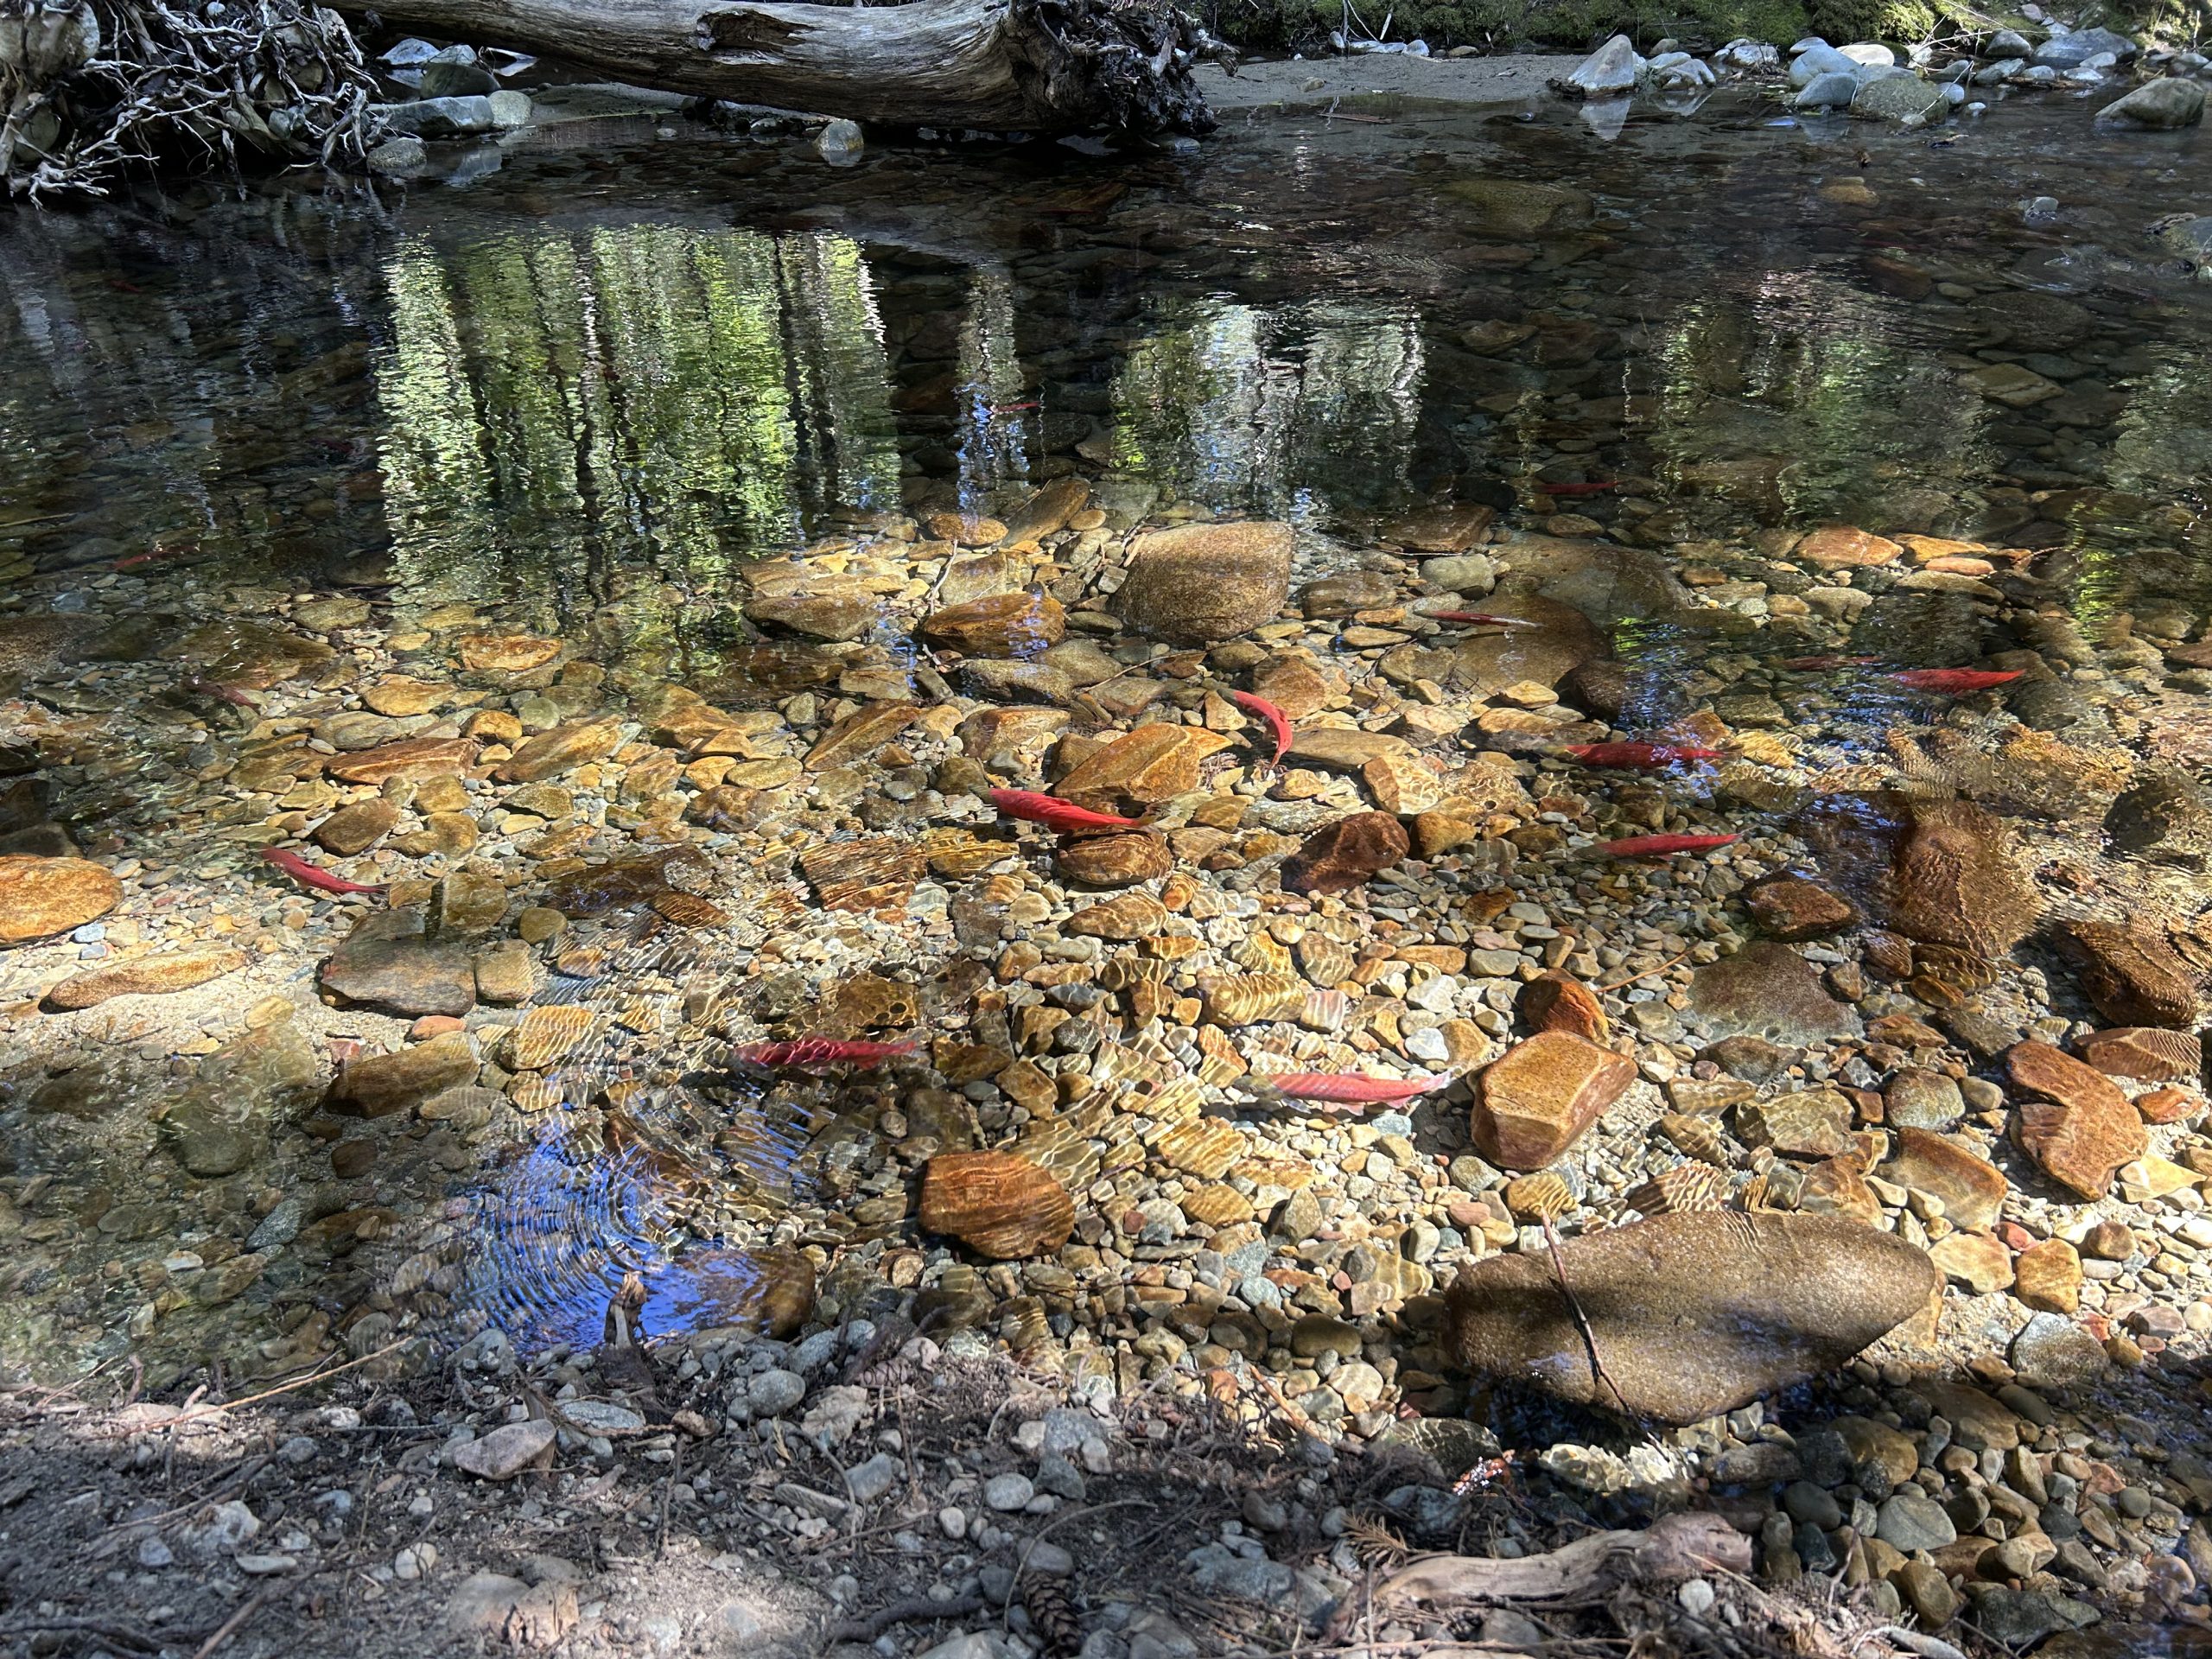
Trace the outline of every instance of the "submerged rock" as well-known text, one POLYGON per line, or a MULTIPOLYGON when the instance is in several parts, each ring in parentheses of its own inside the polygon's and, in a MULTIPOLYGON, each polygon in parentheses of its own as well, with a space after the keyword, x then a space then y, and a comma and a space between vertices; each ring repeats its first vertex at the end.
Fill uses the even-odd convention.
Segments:
POLYGON ((1576 1404, 1596 1405, 1677 1426, 1697 1422, 1840 1365, 1924 1307, 1940 1281, 1924 1252, 1892 1235, 1829 1217, 1701 1211, 1663 1216, 1567 1241, 1557 1270, 1547 1255, 1501 1254, 1462 1270, 1446 1294, 1446 1342, 1453 1363, 1470 1372, 1523 1382, 1576 1404), (1561 1269, 1573 1304, 1560 1289, 1561 1269))
POLYGON ((1539 1170, 1556 1160, 1635 1080, 1635 1066, 1628 1059, 1565 1031, 1545 1031, 1516 1046, 1483 1073, 1479 1097, 1472 1110, 1471 1125, 1474 1142, 1484 1157, 1510 1170, 1539 1170))
POLYGON ((1210 644, 1235 638, 1277 617, 1287 596, 1293 549, 1292 527, 1278 522, 1187 524, 1140 536, 1133 545, 1125 583, 1118 594, 1121 613, 1128 625, 1181 644, 1210 644))
POLYGON ((1815 966, 1783 944, 1761 940, 1730 957, 1698 969, 1690 981, 1689 1012, 1707 1024, 1715 1037, 1756 1036, 1777 1043, 1801 1046, 1859 1033, 1862 1023, 1855 1011, 1827 993, 1815 966))
POLYGON ((105 915, 122 900, 122 886, 116 877, 101 866, 82 859, 15 855, 0 857, 0 944, 13 944, 67 932, 105 915))
POLYGON ((2120 1166, 2142 1156, 2148 1145, 2144 1122, 2126 1096, 2102 1073, 2044 1043, 2026 1040, 2006 1051, 2005 1065, 2012 1083, 2030 1097, 2020 1102, 2016 1134, 2020 1145, 2056 1181, 2089 1199, 2104 1198, 2120 1166))

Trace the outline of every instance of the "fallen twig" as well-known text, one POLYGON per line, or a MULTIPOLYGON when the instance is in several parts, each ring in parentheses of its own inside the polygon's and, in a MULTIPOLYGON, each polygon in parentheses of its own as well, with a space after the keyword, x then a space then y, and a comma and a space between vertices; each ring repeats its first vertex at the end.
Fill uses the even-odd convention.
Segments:
POLYGON ((1690 951, 1686 950, 1676 954, 1654 967, 1596 988, 1594 995, 1604 995, 1617 991, 1662 973, 1686 959, 1690 951))
POLYGON ((0 1639, 48 1634, 87 1633, 130 1647, 154 1653, 175 1643, 175 1638, 166 1640, 111 1620, 60 1617, 36 1617, 0 1624, 0 1639))
POLYGON ((1594 1382, 1600 1383, 1611 1395, 1616 1408, 1626 1413, 1628 1409, 1624 1398, 1604 1369, 1593 1329, 1569 1284, 1553 1219, 1548 1213, 1542 1218, 1542 1228, 1560 1289, 1588 1351, 1594 1382))
POLYGON ((110 1427, 107 1432, 118 1437, 168 1430, 206 1416, 220 1414, 283 1395, 340 1375, 389 1355, 406 1344, 409 1338, 402 1338, 372 1352, 326 1370, 318 1370, 243 1398, 182 1411, 178 1415, 156 1422, 120 1428, 110 1427))
POLYGON ((195 1651, 192 1659, 209 1659, 258 1611, 273 1592, 274 1586, 264 1586, 218 1627, 195 1651))

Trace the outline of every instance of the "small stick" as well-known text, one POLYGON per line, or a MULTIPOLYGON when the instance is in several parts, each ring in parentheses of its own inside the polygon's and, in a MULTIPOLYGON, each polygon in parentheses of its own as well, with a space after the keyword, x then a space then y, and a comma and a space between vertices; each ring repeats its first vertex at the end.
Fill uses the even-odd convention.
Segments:
POLYGON ((1624 1397, 1603 1367, 1594 1332, 1568 1282, 1557 1236, 1552 1218, 1548 1215, 1542 1218, 1543 1231, 1561 1293, 1587 1348, 1595 1381, 1601 1382, 1612 1395, 1616 1407, 1624 1412, 1628 1409, 1624 1397))
POLYGON ((196 1650, 192 1659, 209 1659, 251 1618, 273 1592, 274 1586, 264 1586, 223 1624, 196 1650))
POLYGON ((1690 951, 1686 949, 1652 968, 1597 988, 1593 995, 1605 995, 1618 990, 1659 974, 1686 959, 1690 951))
MULTIPOLYGON (((407 1338, 402 1338, 371 1353, 327 1370, 319 1370, 249 1396, 190 1410, 149 1427, 168 1430, 200 1417, 219 1414, 297 1390, 315 1382, 328 1379, 388 1355, 406 1344, 407 1338)), ((149 1431, 126 1428, 107 1432, 124 1435, 149 1431)))

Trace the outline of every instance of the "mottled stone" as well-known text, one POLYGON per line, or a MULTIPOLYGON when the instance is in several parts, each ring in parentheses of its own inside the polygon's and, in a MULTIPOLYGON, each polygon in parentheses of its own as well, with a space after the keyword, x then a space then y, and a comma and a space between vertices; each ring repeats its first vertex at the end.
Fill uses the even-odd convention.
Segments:
POLYGON ((1160 900, 1143 892, 1128 892, 1076 912, 1061 925, 1063 933, 1077 937, 1089 937, 1118 942, 1132 942, 1157 935, 1167 919, 1168 912, 1160 900))
POLYGON ((1133 832, 1063 838, 1054 851, 1054 869, 1063 880, 1081 887, 1109 888, 1126 887, 1164 877, 1172 872, 1174 861, 1165 840, 1151 832, 1133 832))
POLYGON ((1845 898, 1819 883, 1796 877, 1784 877, 1760 883, 1745 895, 1753 918, 1771 938, 1786 943, 1808 940, 1840 931, 1856 924, 1857 911, 1845 898))
POLYGON ((398 825, 398 810, 388 800, 379 798, 350 804, 331 813, 312 832, 314 840, 327 850, 339 856, 355 856, 378 844, 398 825))
POLYGON ((2052 1178, 2085 1198, 2103 1198, 2120 1166, 2142 1156, 2148 1144, 2141 1117, 2115 1084, 2100 1072, 2044 1043, 2028 1040, 2006 1050, 2005 1063, 2012 1084, 2031 1097, 2020 1103, 2016 1133, 2020 1144, 2052 1178))
POLYGON ((1796 549, 1796 557, 1826 569, 1875 567, 1892 563, 1902 556, 1904 549, 1897 543, 1846 524, 1829 524, 1814 531, 1796 549))
POLYGON ((556 728, 525 741, 494 772, 499 780, 509 783, 532 783, 564 774, 582 766, 611 756, 620 741, 620 723, 611 719, 574 722, 556 728))
POLYGON ((1763 940, 1746 946, 1734 955, 1696 969, 1689 990, 1690 1012, 1719 1036, 1750 1035, 1777 1043, 1800 1046, 1860 1034, 1861 1022, 1854 1010, 1829 995, 1814 965, 1781 943, 1763 940))
POLYGON ((459 738, 410 738, 327 761, 324 767, 329 776, 342 782, 377 785, 393 780, 418 782, 433 778, 458 776, 474 764, 480 747, 474 741, 459 738))
POLYGON ((2093 1033, 2081 1042, 2081 1056, 2087 1064, 2108 1076, 2145 1081, 2196 1079, 2204 1073, 2203 1039, 2196 1033, 2152 1027, 2121 1027, 2093 1033))
POLYGON ((1551 972, 1529 982, 1522 991, 1518 1007, 1524 1021, 1535 1032, 1560 1032, 1602 1046, 1610 1037, 1610 1023, 1596 995, 1587 986, 1563 973, 1551 972))
POLYGON ((1140 726, 1085 759, 1056 784, 1053 793, 1087 809, 1127 816, 1198 788, 1203 759, 1229 746, 1230 739, 1201 728, 1157 723, 1140 726))
POLYGON ((2103 1015, 2115 1024, 2189 1029, 2194 1025, 2196 1010, 2196 976, 2160 935, 2145 926, 2114 922, 2069 921, 2058 929, 2062 950, 2076 964, 2083 992, 2103 1015))
POLYGON ((1065 1188, 1050 1173, 1025 1157, 1001 1152, 940 1153, 925 1164, 917 1213, 923 1230, 957 1238, 982 1255, 1003 1261, 1058 1249, 1071 1234, 1074 1205, 1065 1188))
POLYGON ((1888 791, 1819 797, 1799 819, 1798 827, 1829 874, 1852 890, 1872 893, 1882 923, 1913 940, 1951 945, 1988 957, 2005 954, 2035 926, 2043 908, 2040 896, 2014 861, 2005 823, 1967 800, 1930 800, 1888 791))
POLYGON ((1471 1119, 1472 1136, 1481 1154, 1504 1168, 1539 1170, 1559 1158, 1635 1080, 1636 1068, 1629 1059, 1565 1033, 1548 1031, 1516 1046, 1484 1071, 1471 1119))
POLYGON ((1885 1089, 1884 1123, 1893 1129, 1907 1128, 1922 1130, 1946 1130, 1955 1128, 1965 1115, 1966 1104, 1957 1084, 1942 1072, 1915 1068, 1904 1068, 1893 1074, 1885 1089))
POLYGON ((2001 1242, 1986 1233, 1953 1232, 1930 1248, 1929 1257, 1948 1278, 1960 1283, 1976 1294, 1991 1294, 2012 1286, 2014 1279, 2011 1254, 2001 1242))
POLYGON ((1005 658, 1027 658, 1065 638, 1065 611, 1056 599, 1039 594, 1007 593, 995 594, 940 608, 925 618, 917 630, 925 640, 973 655, 1005 658))
POLYGON ((1393 867, 1406 856, 1410 848, 1405 830, 1395 818, 1382 812, 1355 814, 1315 830, 1281 868, 1284 889, 1300 893, 1332 893, 1362 886, 1377 872, 1393 867))
POLYGON ((171 994, 194 988, 245 966, 246 953, 226 946, 187 950, 141 957, 71 976, 51 988, 44 999, 45 1007, 60 1011, 89 1008, 117 996, 171 994))
POLYGON ((474 1079, 480 1066, 473 1040, 466 1033, 448 1033, 409 1048, 354 1058, 342 1067, 330 1090, 332 1109, 366 1117, 376 1117, 406 1109, 422 1099, 474 1079))
POLYGON ((73 930, 109 912, 122 900, 122 886, 116 877, 99 864, 76 858, 11 855, 0 857, 0 944, 19 944, 73 930))
POLYGON ((1141 535, 1133 543, 1125 582, 1117 596, 1121 614, 1131 626, 1178 643, 1199 645, 1232 639, 1274 619, 1282 610, 1287 593, 1294 542, 1292 528, 1285 523, 1192 524, 1141 535))
POLYGON ((2014 1294, 2025 1306, 2040 1311, 2069 1315, 2077 1311, 2083 1277, 2080 1256, 2075 1246, 2061 1237, 2042 1240, 2020 1253, 2014 1261, 2014 1294))
POLYGON ((1878 1173, 1891 1183, 1925 1192, 1942 1202, 1946 1217, 1956 1226, 1972 1231, 1994 1227, 2009 1189, 2005 1177, 1993 1164, 1957 1143, 1925 1129, 1905 1128, 1894 1131, 1894 1152, 1878 1173))
POLYGON ((1736 1134, 1746 1145, 1768 1147, 1790 1156, 1826 1159, 1842 1154, 1852 1145, 1853 1102, 1836 1090, 1802 1090, 1743 1103, 1735 1111, 1736 1134))
POLYGON ((1576 1403, 1600 1405, 1675 1426, 1698 1422, 1808 1377, 1829 1372, 1925 1306, 1940 1281, 1924 1253, 1893 1236, 1827 1217, 1708 1211, 1659 1217, 1565 1241, 1557 1268, 1545 1254, 1496 1255, 1462 1270, 1446 1297, 1447 1351, 1463 1370, 1521 1382, 1576 1403), (1560 1289, 1560 1268, 1575 1297, 1572 1307, 1560 1289), (1602 1381, 1590 1361, 1593 1346, 1605 1373, 1602 1381))

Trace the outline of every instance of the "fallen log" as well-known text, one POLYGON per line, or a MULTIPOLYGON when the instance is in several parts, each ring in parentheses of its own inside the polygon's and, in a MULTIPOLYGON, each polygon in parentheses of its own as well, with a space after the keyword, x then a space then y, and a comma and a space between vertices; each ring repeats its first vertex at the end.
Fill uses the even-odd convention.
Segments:
POLYGON ((1376 1586, 1372 1600, 1376 1609, 1412 1610, 1431 1616, 1508 1603, 1552 1603, 1592 1599, 1632 1579, 1672 1583, 1707 1572, 1748 1573, 1751 1565, 1751 1541, 1714 1515, 1684 1513, 1662 1517, 1643 1530, 1617 1530, 1590 1535, 1546 1554, 1512 1559, 1441 1554, 1417 1557, 1376 1586))
POLYGON ((1201 41, 1194 27, 1166 0, 919 0, 892 7, 669 0, 345 0, 336 9, 439 35, 556 56, 641 86, 894 125, 1055 133, 1103 130, 1198 134, 1215 124, 1189 69, 1201 41))

